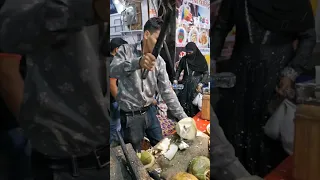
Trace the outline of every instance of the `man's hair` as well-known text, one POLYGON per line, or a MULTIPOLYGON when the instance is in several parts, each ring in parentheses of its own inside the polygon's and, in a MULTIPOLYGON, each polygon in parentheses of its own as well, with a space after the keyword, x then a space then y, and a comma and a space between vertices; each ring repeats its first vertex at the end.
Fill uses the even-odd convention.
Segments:
POLYGON ((154 18, 151 18, 145 23, 144 28, 144 32, 148 30, 151 34, 159 30, 161 30, 161 27, 163 23, 163 20, 161 18, 157 17, 152 17, 154 18))

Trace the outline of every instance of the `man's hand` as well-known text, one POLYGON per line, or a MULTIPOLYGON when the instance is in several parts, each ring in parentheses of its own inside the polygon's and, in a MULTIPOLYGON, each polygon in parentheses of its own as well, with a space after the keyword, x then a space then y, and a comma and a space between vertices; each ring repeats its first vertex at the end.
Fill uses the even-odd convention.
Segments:
POLYGON ((146 54, 141 58, 139 63, 141 68, 146 69, 150 71, 154 70, 156 61, 155 55, 154 57, 151 53, 148 53, 146 54))
POLYGON ((288 93, 292 88, 293 83, 291 79, 287 77, 282 77, 284 78, 281 78, 279 85, 279 87, 276 87, 276 90, 278 94, 284 97, 288 95, 288 93))
POLYGON ((110 6, 109 1, 103 0, 93 0, 93 6, 94 10, 100 21, 107 22, 109 22, 110 16, 110 6))

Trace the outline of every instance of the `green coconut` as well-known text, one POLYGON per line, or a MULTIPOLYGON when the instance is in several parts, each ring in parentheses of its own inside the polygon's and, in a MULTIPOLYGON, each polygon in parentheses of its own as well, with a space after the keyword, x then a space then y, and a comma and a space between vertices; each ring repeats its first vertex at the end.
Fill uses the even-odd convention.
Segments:
POLYGON ((145 168, 149 168, 153 166, 155 162, 155 158, 152 154, 147 151, 143 151, 143 153, 142 151, 140 155, 137 156, 141 159, 140 160, 144 166, 145 168))
POLYGON ((184 172, 180 172, 178 173, 172 178, 170 179, 173 180, 198 180, 194 175, 184 172))
POLYGON ((209 158, 208 158, 204 156, 200 156, 193 158, 190 163, 188 169, 188 173, 190 173, 192 174, 200 180, 209 180, 210 178, 210 162, 209 158))

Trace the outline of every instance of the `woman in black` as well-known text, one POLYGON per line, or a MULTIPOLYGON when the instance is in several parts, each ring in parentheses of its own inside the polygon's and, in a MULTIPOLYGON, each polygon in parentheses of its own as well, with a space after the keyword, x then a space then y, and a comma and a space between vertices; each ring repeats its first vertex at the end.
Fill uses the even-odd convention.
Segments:
POLYGON ((219 101, 215 110, 217 115, 220 120, 220 124, 229 140, 235 148, 236 154, 250 173, 262 176, 266 174, 282 161, 286 156, 279 142, 275 142, 265 137, 263 127, 268 119, 267 106, 276 89, 279 95, 286 97, 293 85, 297 76, 304 71, 311 57, 313 49, 316 43, 316 37, 314 27, 314 18, 310 2, 305 0, 223 0, 220 8, 219 15, 214 26, 211 30, 211 56, 218 58, 221 52, 226 36, 233 26, 236 26, 236 40, 234 50, 228 67, 228 71, 232 72, 237 76, 235 88, 220 90, 221 96, 219 101), (293 44, 295 40, 299 41, 297 49, 294 49, 293 44))
POLYGON ((192 117, 198 113, 199 111, 198 107, 192 104, 193 99, 194 99, 203 85, 203 84, 207 84, 209 79, 208 66, 207 62, 205 58, 197 47, 195 43, 189 42, 186 46, 186 55, 180 60, 179 65, 177 69, 175 78, 174 83, 176 83, 183 69, 184 71, 183 79, 181 83, 184 85, 184 89, 182 91, 178 96, 180 103, 184 109, 184 110, 188 116, 192 117))

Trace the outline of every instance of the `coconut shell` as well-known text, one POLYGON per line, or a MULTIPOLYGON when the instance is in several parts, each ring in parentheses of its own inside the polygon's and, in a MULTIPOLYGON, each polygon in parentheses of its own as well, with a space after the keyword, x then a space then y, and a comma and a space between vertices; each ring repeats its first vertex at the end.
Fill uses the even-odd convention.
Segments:
POLYGON ((176 174, 171 180, 198 180, 194 175, 184 172, 180 172, 176 174))

